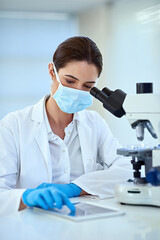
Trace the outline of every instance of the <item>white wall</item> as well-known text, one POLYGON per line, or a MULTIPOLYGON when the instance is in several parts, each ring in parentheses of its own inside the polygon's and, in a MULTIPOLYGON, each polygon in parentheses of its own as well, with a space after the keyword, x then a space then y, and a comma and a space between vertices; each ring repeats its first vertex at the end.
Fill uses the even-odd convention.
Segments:
MULTIPOLYGON (((119 88, 129 94, 133 94, 136 93, 136 82, 153 82, 155 93, 160 93, 160 14, 159 16, 160 9, 160 0, 120 0, 108 5, 104 5, 94 10, 89 11, 79 15, 79 28, 80 34, 88 35, 95 41, 102 51, 104 58, 104 73, 98 86, 106 86, 113 90, 119 88)), ((95 102, 93 109, 97 110, 107 121, 114 135, 119 139, 121 143, 126 144, 138 143, 135 135, 135 131, 131 129, 129 124, 125 117, 118 119, 100 107, 95 102)), ((144 143, 148 143, 153 142, 153 138, 147 134, 144 143)))
POLYGON ((8 113, 12 111, 16 110, 37 102, 45 95, 49 93, 50 89, 50 78, 48 72, 48 63, 52 61, 53 54, 59 43, 67 38, 76 34, 77 33, 76 22, 75 18, 71 15, 67 14, 45 13, 16 13, 12 12, 6 13, 0 12, 0 87, 0 119, 8 113))
MULTIPOLYGON (((88 36, 89 37, 95 42, 102 53, 103 55, 104 67, 101 75, 97 85, 98 88, 103 88, 101 87, 106 86, 106 78, 107 70, 105 66, 107 61, 106 57, 106 53, 108 38, 109 24, 109 20, 110 22, 108 15, 109 14, 107 5, 101 5, 97 8, 94 8, 89 11, 85 12, 82 13, 78 15, 78 30, 80 35, 88 36)), ((105 117, 105 113, 104 108, 103 108, 101 103, 95 99, 94 100, 94 106, 89 108, 92 109, 96 110, 104 117, 105 117)))

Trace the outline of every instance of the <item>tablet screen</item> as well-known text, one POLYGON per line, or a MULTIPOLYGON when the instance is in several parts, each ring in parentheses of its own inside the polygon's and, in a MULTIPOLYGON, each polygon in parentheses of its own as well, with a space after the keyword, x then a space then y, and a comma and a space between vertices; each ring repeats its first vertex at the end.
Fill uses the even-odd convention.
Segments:
POLYGON ((106 213, 117 212, 114 210, 101 207, 86 203, 78 203, 75 205, 76 211, 74 212, 70 212, 68 208, 67 207, 63 207, 61 210, 57 210, 57 212, 60 212, 62 214, 68 215, 73 217, 84 216, 96 214, 102 214, 106 213))
POLYGON ((76 211, 71 213, 67 206, 63 206, 63 208, 59 210, 60 209, 55 209, 43 210, 41 211, 46 211, 49 213, 57 215, 76 221, 91 219, 95 218, 108 217, 120 215, 122 215, 125 213, 116 209, 110 208, 106 208, 94 205, 89 203, 80 202, 75 204, 76 211))

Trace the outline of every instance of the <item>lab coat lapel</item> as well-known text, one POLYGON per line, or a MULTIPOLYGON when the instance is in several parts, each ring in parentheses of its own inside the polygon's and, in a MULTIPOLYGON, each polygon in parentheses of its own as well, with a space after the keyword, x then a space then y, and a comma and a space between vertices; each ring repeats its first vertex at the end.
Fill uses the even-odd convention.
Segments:
POLYGON ((46 166, 48 173, 50 181, 51 181, 52 177, 52 171, 51 158, 49 148, 48 138, 47 133, 46 126, 43 115, 43 109, 45 102, 45 98, 43 98, 40 102, 36 104, 33 110, 32 117, 31 116, 32 121, 38 122, 38 125, 35 131, 35 138, 37 143, 39 147, 39 149, 43 156, 44 160, 46 164, 46 166))
POLYGON ((90 149, 93 149, 88 145, 92 142, 87 140, 90 139, 92 139, 92 129, 87 125, 85 121, 83 121, 85 117, 85 109, 83 113, 82 113, 80 121, 77 121, 77 126, 79 138, 81 149, 82 156, 84 167, 85 174, 89 172, 91 167, 90 165, 92 160, 91 157, 90 149))
POLYGON ((35 134, 35 138, 39 147, 40 150, 44 158, 45 164, 46 162, 46 166, 48 173, 50 181, 52 177, 52 172, 51 159, 50 155, 48 139, 47 134, 45 130, 45 124, 41 124, 37 130, 37 132, 35 134))

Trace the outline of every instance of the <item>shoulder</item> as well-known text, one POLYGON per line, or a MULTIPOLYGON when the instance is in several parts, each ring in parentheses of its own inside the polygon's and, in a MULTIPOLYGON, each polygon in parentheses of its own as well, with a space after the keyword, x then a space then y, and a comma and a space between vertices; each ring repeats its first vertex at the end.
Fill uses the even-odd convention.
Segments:
POLYGON ((1 126, 7 126, 5 127, 9 126, 8 127, 11 125, 15 125, 14 124, 21 119, 23 120, 28 114, 29 116, 29 113, 31 110, 33 106, 28 106, 30 107, 27 107, 23 109, 12 112, 11 112, 4 117, 0 122, 1 126))
POLYGON ((9 128, 13 128, 17 126, 22 123, 26 124, 27 121, 28 123, 31 119, 31 115, 32 116, 34 111, 38 108, 40 108, 40 106, 39 106, 40 104, 42 109, 42 103, 43 99, 42 98, 39 102, 33 105, 26 107, 26 108, 15 111, 8 114, 0 121, 0 126, 2 127, 9 128))
POLYGON ((95 128, 108 128, 108 126, 105 119, 97 112, 93 110, 84 110, 78 113, 80 114, 78 116, 81 121, 81 122, 83 125, 86 124, 94 127, 95 128))
POLYGON ((92 110, 86 110, 86 119, 87 119, 86 121, 90 127, 94 129, 94 131, 98 131, 96 132, 100 134, 101 137, 101 134, 109 136, 113 135, 112 134, 109 126, 105 119, 97 112, 92 110))
POLYGON ((85 118, 91 120, 89 121, 97 122, 101 122, 99 123, 106 122, 104 118, 97 112, 93 110, 85 110, 84 115, 85 113, 85 118))

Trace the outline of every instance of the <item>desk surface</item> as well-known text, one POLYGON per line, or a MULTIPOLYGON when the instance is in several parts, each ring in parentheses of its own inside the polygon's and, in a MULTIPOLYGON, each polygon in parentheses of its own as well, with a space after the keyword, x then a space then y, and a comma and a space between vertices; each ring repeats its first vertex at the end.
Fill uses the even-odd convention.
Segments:
POLYGON ((126 214, 122 216, 118 216, 109 218, 104 218, 91 220, 80 222, 74 222, 60 217, 52 216, 52 215, 29 208, 11 215, 0 217, 0 239, 3 240, 46 240, 63 240, 61 239, 70 240, 116 240, 160 240, 160 208, 155 207, 135 206, 122 205, 118 203, 115 198, 102 200, 96 198, 86 197, 81 197, 79 198, 74 198, 73 202, 80 201, 93 203, 99 206, 110 206, 118 208, 125 212, 126 214))

